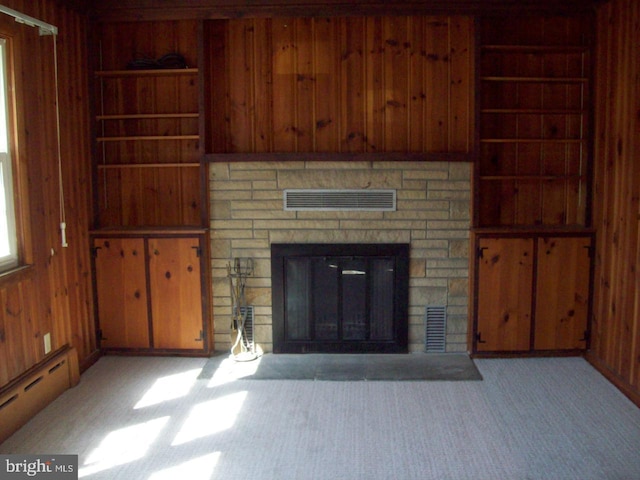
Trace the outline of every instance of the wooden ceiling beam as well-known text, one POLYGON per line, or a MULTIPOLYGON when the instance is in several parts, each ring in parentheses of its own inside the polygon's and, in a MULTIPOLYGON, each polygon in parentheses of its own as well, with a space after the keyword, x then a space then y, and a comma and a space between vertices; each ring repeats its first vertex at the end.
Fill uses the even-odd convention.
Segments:
POLYGON ((189 19, 225 19, 255 17, 319 17, 342 16, 422 15, 457 14, 473 15, 484 14, 558 14, 562 15, 592 11, 595 5, 604 0, 566 0, 561 2, 556 0, 410 0, 396 1, 364 0, 326 0, 322 2, 315 0, 299 0, 290 2, 282 0, 191 0, 187 2, 175 0, 89 0, 93 18, 98 21, 147 21, 189 19))

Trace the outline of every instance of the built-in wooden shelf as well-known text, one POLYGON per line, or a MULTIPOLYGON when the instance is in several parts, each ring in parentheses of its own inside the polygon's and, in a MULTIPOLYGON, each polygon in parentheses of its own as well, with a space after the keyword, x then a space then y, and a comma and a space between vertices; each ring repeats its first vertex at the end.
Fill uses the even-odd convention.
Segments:
POLYGON ((537 77, 529 76, 483 76, 480 80, 487 82, 510 82, 533 83, 586 83, 590 80, 585 77, 551 77, 541 76, 537 77))
POLYGON ((141 141, 184 140, 197 140, 200 138, 199 135, 150 135, 148 136, 127 136, 105 137, 98 137, 96 140, 99 142, 106 142, 129 141, 141 141))
POLYGON ((147 70, 143 69, 138 70, 134 69, 130 70, 100 70, 95 72, 95 76, 104 78, 113 77, 141 77, 164 76, 189 75, 196 75, 200 71, 196 68, 187 68, 183 69, 151 69, 147 70))
POLYGON ((480 110, 482 114, 505 114, 528 115, 583 115, 589 112, 585 109, 544 109, 522 108, 485 108, 480 110))
POLYGON ((482 51, 488 52, 505 53, 536 53, 551 54, 555 53, 562 54, 570 54, 574 53, 579 54, 588 52, 589 47, 582 45, 576 46, 554 45, 482 45, 481 47, 482 51))
POLYGON ((588 140, 584 139, 560 138, 543 139, 537 138, 503 138, 499 139, 495 138, 485 138, 480 140, 481 143, 554 143, 558 144, 577 143, 584 143, 588 140))
POLYGON ((175 119, 198 118, 200 114, 196 113, 161 113, 155 114, 149 113, 147 114, 121 114, 101 115, 97 115, 96 119, 101 121, 116 120, 145 120, 168 119, 175 119))
POLYGON ((97 169, 111 169, 134 168, 195 168, 200 167, 200 163, 145 163, 133 164, 130 163, 126 164, 99 164, 97 169))

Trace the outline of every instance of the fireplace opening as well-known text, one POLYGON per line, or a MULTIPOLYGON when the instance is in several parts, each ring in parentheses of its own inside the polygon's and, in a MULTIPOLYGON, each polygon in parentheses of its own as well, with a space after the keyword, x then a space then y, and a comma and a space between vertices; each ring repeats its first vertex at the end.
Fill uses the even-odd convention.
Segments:
POLYGON ((408 308, 409 244, 271 244, 273 317, 273 353, 347 353, 364 352, 393 353, 408 352, 408 308))

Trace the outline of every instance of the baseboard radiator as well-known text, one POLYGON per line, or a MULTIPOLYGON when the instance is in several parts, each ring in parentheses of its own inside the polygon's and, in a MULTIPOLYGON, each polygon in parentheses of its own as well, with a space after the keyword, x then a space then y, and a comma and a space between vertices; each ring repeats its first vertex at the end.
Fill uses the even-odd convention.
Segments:
POLYGON ((0 444, 25 424, 36 414, 50 403, 67 389, 78 384, 79 380, 79 370, 77 353, 74 348, 66 347, 32 368, 0 390, 0 444))

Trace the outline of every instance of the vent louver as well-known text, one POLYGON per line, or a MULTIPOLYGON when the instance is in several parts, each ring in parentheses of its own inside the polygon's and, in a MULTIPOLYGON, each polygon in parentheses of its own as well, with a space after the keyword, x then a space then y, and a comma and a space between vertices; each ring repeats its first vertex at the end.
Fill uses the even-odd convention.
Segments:
POLYGON ((445 352, 446 340, 446 308, 443 306, 426 306, 425 319, 425 351, 431 353, 441 353, 445 352))
POLYGON ((302 190, 298 189, 294 190, 289 189, 284 191, 284 210, 345 211, 396 211, 396 190, 391 189, 381 190, 353 190, 349 189, 335 190, 302 190))

